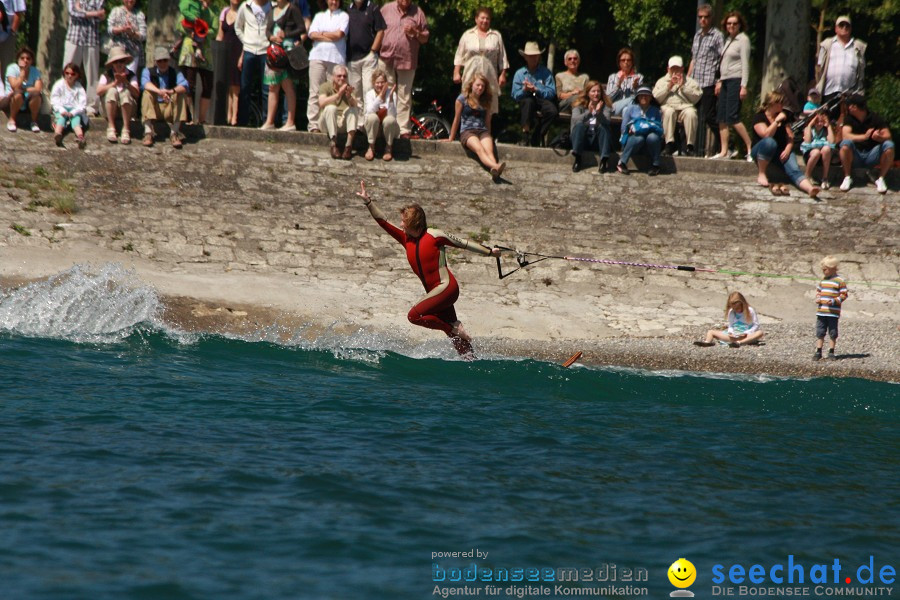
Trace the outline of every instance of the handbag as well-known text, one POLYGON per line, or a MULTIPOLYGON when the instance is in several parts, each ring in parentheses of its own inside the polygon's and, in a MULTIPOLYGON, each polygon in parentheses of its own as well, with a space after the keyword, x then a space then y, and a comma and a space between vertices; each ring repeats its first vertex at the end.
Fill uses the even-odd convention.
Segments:
POLYGON ((632 134, 644 137, 651 133, 655 133, 659 135, 663 135, 663 129, 661 123, 655 120, 649 119, 645 117, 638 117, 631 122, 630 127, 632 130, 632 134))
POLYGON ((307 69, 309 65, 309 61, 307 52, 301 43, 297 43, 291 50, 287 52, 289 65, 292 71, 298 72, 307 69))

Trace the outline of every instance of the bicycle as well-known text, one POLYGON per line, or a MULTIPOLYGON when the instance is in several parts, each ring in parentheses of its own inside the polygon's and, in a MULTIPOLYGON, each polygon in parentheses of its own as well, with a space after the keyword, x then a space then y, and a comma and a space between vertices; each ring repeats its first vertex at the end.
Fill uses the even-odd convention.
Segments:
POLYGON ((442 108, 435 98, 430 105, 430 110, 417 116, 413 115, 410 116, 411 128, 411 138, 416 139, 424 139, 433 140, 448 139, 450 135, 450 125, 441 115, 442 108))

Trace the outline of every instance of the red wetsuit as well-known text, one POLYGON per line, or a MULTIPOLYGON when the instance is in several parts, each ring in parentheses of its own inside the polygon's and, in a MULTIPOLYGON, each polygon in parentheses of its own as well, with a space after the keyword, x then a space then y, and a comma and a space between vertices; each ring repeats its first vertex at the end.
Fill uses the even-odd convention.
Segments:
POLYGON ((471 345, 451 332, 458 320, 453 306, 459 295, 459 287, 457 281, 446 265, 445 246, 464 248, 468 246, 467 242, 436 229, 429 228, 418 238, 408 237, 404 231, 383 219, 375 218, 379 225, 405 247, 408 261, 413 271, 420 279, 427 293, 424 298, 411 308, 408 314, 409 321, 416 325, 432 329, 441 330, 451 337, 454 345, 461 354, 471 353, 471 345))

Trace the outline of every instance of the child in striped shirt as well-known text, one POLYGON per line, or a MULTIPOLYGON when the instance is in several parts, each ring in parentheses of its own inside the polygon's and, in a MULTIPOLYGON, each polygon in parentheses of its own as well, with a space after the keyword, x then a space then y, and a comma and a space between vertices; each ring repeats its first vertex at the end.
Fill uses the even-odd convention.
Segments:
POLYGON ((830 338, 830 347, 827 359, 834 360, 836 341, 838 337, 838 321, 840 317, 842 303, 848 296, 848 291, 845 281, 837 274, 839 262, 832 256, 827 256, 820 262, 824 278, 817 286, 816 301, 817 307, 816 338, 816 350, 812 360, 817 361, 821 359, 826 331, 830 338))

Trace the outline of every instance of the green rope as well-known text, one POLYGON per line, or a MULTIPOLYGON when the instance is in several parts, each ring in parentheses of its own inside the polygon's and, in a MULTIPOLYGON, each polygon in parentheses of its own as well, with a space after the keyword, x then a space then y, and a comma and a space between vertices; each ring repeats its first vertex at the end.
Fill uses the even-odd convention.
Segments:
MULTIPOLYGON (((742 275, 747 276, 769 278, 790 279, 810 281, 822 281, 820 277, 785 275, 771 273, 759 273, 740 271, 735 271, 724 269, 719 269, 714 272, 720 274, 724 274, 738 276, 742 275)), ((894 283, 849 281, 846 283, 861 286, 873 286, 900 289, 900 284, 894 283)))

